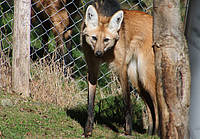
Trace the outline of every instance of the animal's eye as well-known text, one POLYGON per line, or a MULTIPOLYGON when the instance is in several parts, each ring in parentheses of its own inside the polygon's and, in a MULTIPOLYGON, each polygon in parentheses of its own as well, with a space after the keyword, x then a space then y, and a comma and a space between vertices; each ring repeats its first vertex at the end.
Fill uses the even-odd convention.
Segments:
POLYGON ((95 41, 97 41, 97 37, 96 36, 92 36, 92 39, 95 41))
POLYGON ((104 38, 104 42, 107 42, 111 39, 108 38, 104 38))

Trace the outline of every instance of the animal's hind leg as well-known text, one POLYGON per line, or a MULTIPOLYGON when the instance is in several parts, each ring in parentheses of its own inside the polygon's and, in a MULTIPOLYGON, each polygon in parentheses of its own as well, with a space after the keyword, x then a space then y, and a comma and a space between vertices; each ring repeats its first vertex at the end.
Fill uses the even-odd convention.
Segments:
POLYGON ((43 48, 41 49, 41 53, 43 57, 47 55, 48 53, 48 36, 49 32, 44 34, 43 33, 42 40, 43 48))
POLYGON ((157 104, 149 94, 148 92, 143 89, 140 90, 140 95, 144 101, 146 106, 148 117, 149 124, 148 129, 148 134, 151 134, 152 135, 156 133, 158 126, 157 128, 158 123, 157 108, 157 104))
MULTIPOLYGON (((38 54, 39 52, 38 56, 41 58, 46 57, 48 55, 48 44, 49 36, 50 30, 49 32, 50 25, 49 21, 44 22, 42 23, 43 29, 44 34, 42 34, 42 47, 39 51, 38 54)), ((44 59, 48 60, 46 58, 44 59)))
POLYGON ((131 105, 130 90, 128 82, 127 68, 125 65, 121 71, 120 77, 120 81, 122 89, 124 101, 125 107, 124 111, 125 109, 125 135, 131 135, 132 127, 132 118, 131 105))
POLYGON ((61 61, 62 59, 62 57, 64 53, 64 44, 62 36, 62 34, 60 34, 60 32, 55 28, 54 27, 53 32, 55 38, 56 44, 57 49, 56 47, 56 52, 54 56, 55 56, 55 60, 57 61, 61 61))
POLYGON ((150 134, 154 134, 157 128, 158 122, 157 124, 158 120, 157 107, 157 104, 154 99, 154 102, 153 100, 149 93, 142 88, 144 87, 142 87, 140 82, 137 82, 137 80, 134 80, 134 76, 131 75, 133 74, 129 74, 130 79, 133 86, 136 87, 137 90, 140 95, 140 96, 143 100, 146 106, 147 113, 148 117, 148 133, 150 134))
POLYGON ((64 56, 64 64, 71 67, 72 65, 73 67, 73 63, 71 62, 73 62, 72 51, 72 44, 70 38, 71 38, 72 30, 69 30, 64 33, 65 43, 66 41, 65 45, 66 43, 67 52, 64 56))
POLYGON ((154 125, 153 121, 154 123, 153 118, 151 112, 151 111, 148 105, 146 103, 146 107, 148 122, 148 130, 147 132, 149 135, 153 134, 154 130, 153 132, 154 128, 153 123, 154 125))

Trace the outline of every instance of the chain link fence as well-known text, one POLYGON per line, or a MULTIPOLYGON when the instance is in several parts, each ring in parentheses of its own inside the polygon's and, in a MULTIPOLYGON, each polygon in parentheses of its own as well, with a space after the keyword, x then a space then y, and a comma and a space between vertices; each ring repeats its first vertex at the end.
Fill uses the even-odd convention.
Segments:
MULTIPOLYGON (((84 12, 87 6, 91 1, 89 0, 32 0, 31 17, 31 51, 30 55, 31 59, 31 79, 32 83, 31 87, 37 92, 41 86, 38 86, 39 83, 34 83, 39 77, 44 79, 44 77, 40 77, 41 72, 41 68, 38 69, 38 64, 45 64, 49 67, 51 67, 50 70, 55 71, 56 66, 51 66, 56 64, 60 67, 63 72, 66 79, 71 80, 75 84, 74 88, 78 88, 78 93, 86 96, 87 85, 86 78, 87 72, 86 65, 83 54, 81 51, 80 42, 80 26, 82 21, 84 17, 84 12)), ((0 68, 6 65, 10 65, 10 59, 12 59, 12 47, 13 41, 12 37, 13 31, 14 0, 1 0, 0 3, 0 68)), ((106 64, 102 64, 98 80, 99 89, 98 87, 97 91, 103 91, 107 92, 105 96, 104 93, 100 93, 101 98, 105 98, 109 96, 110 92, 117 92, 121 89, 118 84, 118 80, 109 69, 106 64)), ((138 10, 146 12, 152 15, 153 0, 119 0, 122 9, 138 10)), ((182 0, 182 16, 184 21, 184 19, 186 0, 182 0)), ((49 80, 55 80, 56 77, 52 77, 52 79, 47 79, 45 82, 49 80)), ((47 92, 48 90, 43 91, 47 92)))
MULTIPOLYGON (((31 54, 30 54, 32 62, 31 64, 34 64, 43 59, 47 62, 52 61, 56 62, 60 61, 62 63, 61 66, 67 67, 71 67, 72 69, 71 75, 77 79, 77 84, 86 84, 85 80, 86 78, 86 65, 80 46, 80 25, 83 19, 83 15, 87 4, 92 1, 86 0, 74 0, 70 1, 66 0, 45 0, 32 0, 31 19, 31 54)), ((13 24, 14 4, 14 0, 4 0, 0 2, 0 35, 1 57, 7 56, 11 58, 12 56, 12 44, 13 24)), ((151 13, 152 4, 152 0, 120 0, 121 8, 141 10, 146 12, 151 13)), ((99 79, 100 83, 100 86, 104 88, 114 81, 108 78, 112 72, 107 69, 106 65, 103 65, 101 70, 99 79)), ((0 64, 1 66, 9 62, 3 59, 0 64)), ((82 87, 83 92, 87 88, 82 87)))

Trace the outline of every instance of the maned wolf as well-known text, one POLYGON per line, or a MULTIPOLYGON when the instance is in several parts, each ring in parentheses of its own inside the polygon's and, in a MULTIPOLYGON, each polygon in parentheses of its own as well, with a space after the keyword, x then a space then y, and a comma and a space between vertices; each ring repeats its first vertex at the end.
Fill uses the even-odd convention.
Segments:
POLYGON ((65 64, 68 64, 73 61, 70 53, 71 45, 70 41, 68 40, 70 37, 72 33, 72 26, 73 22, 72 19, 77 15, 78 9, 77 9, 79 5, 80 1, 78 0, 31 0, 32 4, 31 16, 32 16, 31 22, 34 24, 39 21, 43 30, 42 39, 42 43, 43 47, 40 51, 41 57, 46 56, 48 53, 48 44, 49 34, 52 29, 57 45, 58 52, 56 56, 58 60, 62 57, 64 57, 65 64), (69 52, 65 57, 64 47, 66 41, 66 46, 69 52))
POLYGON ((119 4, 114 0, 96 0, 93 5, 89 5, 86 11, 85 18, 82 25, 81 32, 81 42, 88 68, 88 117, 85 128, 84 133, 85 136, 91 136, 93 127, 94 119, 94 104, 97 80, 98 77, 99 67, 101 63, 105 62, 109 63, 110 67, 116 71, 119 76, 124 98, 125 106, 125 134, 130 136, 132 127, 131 116, 131 109, 130 94, 128 80, 130 80, 133 86, 137 88, 146 105, 148 106, 147 109, 149 116, 153 122, 151 125, 152 133, 156 133, 158 126, 158 113, 155 86, 156 79, 155 75, 154 62, 154 55, 152 47, 152 17, 144 12, 136 11, 124 10, 120 10, 119 4))

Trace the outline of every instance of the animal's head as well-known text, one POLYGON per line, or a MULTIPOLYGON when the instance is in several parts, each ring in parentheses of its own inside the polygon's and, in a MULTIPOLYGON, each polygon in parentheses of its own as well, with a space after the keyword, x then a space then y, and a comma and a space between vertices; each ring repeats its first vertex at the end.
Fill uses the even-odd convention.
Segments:
POLYGON ((95 8, 92 5, 88 6, 88 7, 86 11, 85 20, 85 27, 83 30, 83 35, 85 35, 86 42, 87 42, 94 52, 94 54, 98 57, 99 57, 103 56, 106 52, 114 47, 116 43, 119 38, 119 31, 123 20, 123 16, 124 14, 122 10, 118 11, 110 17, 99 16, 95 8))

